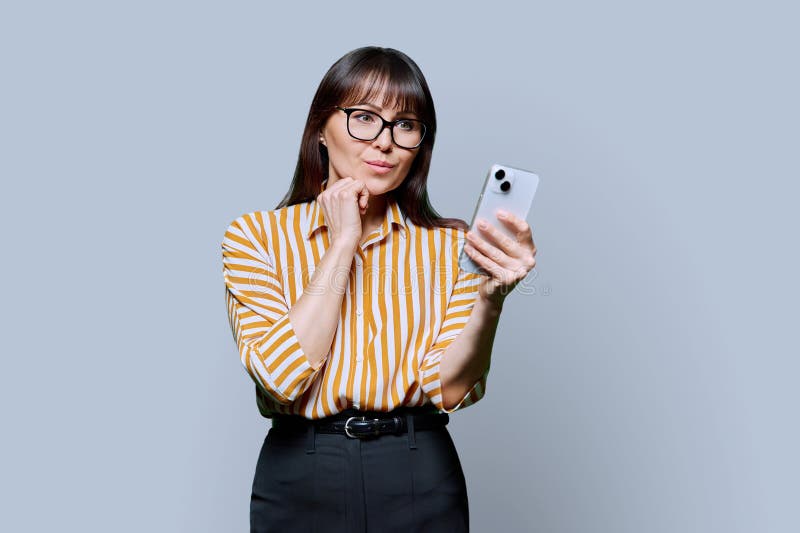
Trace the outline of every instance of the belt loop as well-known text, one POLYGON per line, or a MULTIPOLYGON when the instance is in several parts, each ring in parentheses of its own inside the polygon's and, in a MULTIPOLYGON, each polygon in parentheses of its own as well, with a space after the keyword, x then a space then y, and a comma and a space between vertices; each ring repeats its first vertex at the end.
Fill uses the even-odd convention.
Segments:
POLYGON ((414 415, 411 413, 407 413, 406 416, 408 435, 409 449, 417 449, 414 426, 414 415))
POLYGON ((308 424, 307 433, 307 443, 306 454, 311 454, 315 453, 315 446, 316 426, 311 420, 308 424))

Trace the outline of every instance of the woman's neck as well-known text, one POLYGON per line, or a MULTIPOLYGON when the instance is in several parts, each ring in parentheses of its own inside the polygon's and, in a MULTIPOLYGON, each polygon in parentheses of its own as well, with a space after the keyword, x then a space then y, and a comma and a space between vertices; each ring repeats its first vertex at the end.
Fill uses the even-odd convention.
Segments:
POLYGON ((367 209, 365 213, 361 217, 363 233, 362 234, 364 238, 373 230, 381 225, 385 216, 387 201, 383 195, 378 196, 371 196, 369 199, 367 209))

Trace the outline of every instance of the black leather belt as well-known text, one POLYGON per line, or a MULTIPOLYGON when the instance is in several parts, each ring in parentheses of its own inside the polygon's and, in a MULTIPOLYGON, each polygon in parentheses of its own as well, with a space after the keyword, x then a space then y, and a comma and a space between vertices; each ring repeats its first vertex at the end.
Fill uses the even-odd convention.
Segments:
POLYGON ((408 408, 402 408, 387 412, 366 412, 349 409, 332 416, 320 419, 308 419, 304 417, 295 415, 274 415, 272 425, 277 430, 295 431, 299 432, 307 431, 312 424, 317 433, 343 434, 350 438, 371 438, 386 434, 402 434, 408 432, 409 426, 407 417, 414 417, 411 421, 414 431, 427 430, 445 426, 449 421, 449 415, 428 409, 408 408))

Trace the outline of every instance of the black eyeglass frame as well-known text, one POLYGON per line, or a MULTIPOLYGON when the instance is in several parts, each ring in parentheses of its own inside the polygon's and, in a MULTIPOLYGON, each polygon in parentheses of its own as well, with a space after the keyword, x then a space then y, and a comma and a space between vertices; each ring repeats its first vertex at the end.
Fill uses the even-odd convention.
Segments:
POLYGON ((335 109, 345 112, 347 116, 347 120, 346 125, 348 133, 354 139, 365 141, 372 141, 379 137, 385 128, 389 126, 391 140, 397 146, 404 149, 416 149, 421 145, 425 138, 427 131, 427 124, 421 120, 404 118, 391 121, 387 121, 380 115, 374 111, 368 109, 358 108, 345 108, 335 105, 335 109), (355 136, 350 130, 350 123, 349 125, 350 115, 356 111, 368 112, 378 117, 382 122, 382 126, 374 137, 366 139, 355 136), (407 122, 409 121, 418 123, 422 126, 422 131, 420 141, 416 145, 411 147, 403 146, 397 143, 394 137, 394 133, 393 129, 396 124, 400 122, 407 122))

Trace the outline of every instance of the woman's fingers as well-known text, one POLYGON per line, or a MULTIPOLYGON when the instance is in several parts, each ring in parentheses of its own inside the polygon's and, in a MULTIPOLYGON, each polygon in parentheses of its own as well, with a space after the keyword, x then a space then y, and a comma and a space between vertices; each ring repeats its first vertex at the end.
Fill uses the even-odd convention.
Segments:
POLYGON ((504 277, 504 270, 494 261, 481 252, 479 248, 467 242, 464 247, 465 252, 469 255, 472 260, 490 274, 491 277, 499 281, 502 281, 504 277))
POLYGON ((360 212, 365 212, 369 196, 369 191, 363 182, 348 177, 339 179, 324 190, 318 197, 330 232, 334 241, 343 238, 347 242, 357 242, 361 239, 362 229, 360 212))
POLYGON ((499 220, 507 227, 513 231, 516 237, 516 242, 522 245, 530 244, 533 249, 535 255, 535 246, 532 237, 532 230, 529 224, 523 219, 509 212, 500 210, 497 215, 499 220))
MULTIPOLYGON (((476 221, 478 231, 485 240, 491 245, 495 247, 504 255, 510 258, 518 258, 524 255, 526 250, 521 242, 511 237, 506 233, 484 219, 480 218, 476 221)), ((498 255, 498 261, 504 257, 502 255, 498 255)), ((518 234, 516 229, 514 229, 515 234, 518 234)), ((493 257, 490 253, 488 257, 493 257)))
POLYGON ((523 219, 511 213, 502 210, 498 214, 498 218, 516 234, 516 241, 519 245, 519 249, 522 251, 520 255, 516 256, 521 263, 521 267, 524 268, 526 273, 533 269, 536 264, 535 258, 537 251, 532 234, 532 230, 529 224, 523 219))
POLYGON ((510 257, 522 261, 526 268, 532 269, 535 264, 536 247, 533 241, 532 230, 526 221, 511 213, 498 211, 498 219, 514 234, 515 238, 510 237, 495 226, 482 219, 478 220, 480 231, 485 234, 487 239, 510 257), (485 223, 487 227, 481 229, 480 223, 485 223))
MULTIPOLYGON (((470 244, 484 256, 501 266, 510 266, 512 259, 509 255, 486 239, 482 238, 472 231, 467 232, 467 239, 470 244)), ((490 231, 489 229, 481 229, 483 233, 490 231)))
POLYGON ((482 222, 486 224, 485 228, 479 221, 479 230, 485 235, 488 240, 494 244, 508 255, 514 257, 518 256, 521 251, 521 247, 518 241, 517 241, 504 232, 500 231, 498 227, 485 221, 482 222))
POLYGON ((357 193, 358 203, 361 211, 361 215, 365 213, 367 208, 370 195, 369 191, 364 182, 360 181, 355 182, 357 188, 356 195, 357 193))
POLYGON ((366 184, 362 181, 349 177, 338 179, 334 186, 339 185, 344 195, 350 194, 354 196, 359 208, 363 212, 365 212, 368 204, 370 194, 366 184))
POLYGON ((529 271, 534 268, 536 263, 535 258, 536 250, 532 238, 532 231, 526 221, 509 213, 502 214, 498 213, 498 218, 512 231, 516 238, 512 237, 484 219, 477 219, 477 230, 467 232, 467 238, 468 242, 465 249, 472 259, 495 279, 501 287, 511 289, 526 276, 529 271))

